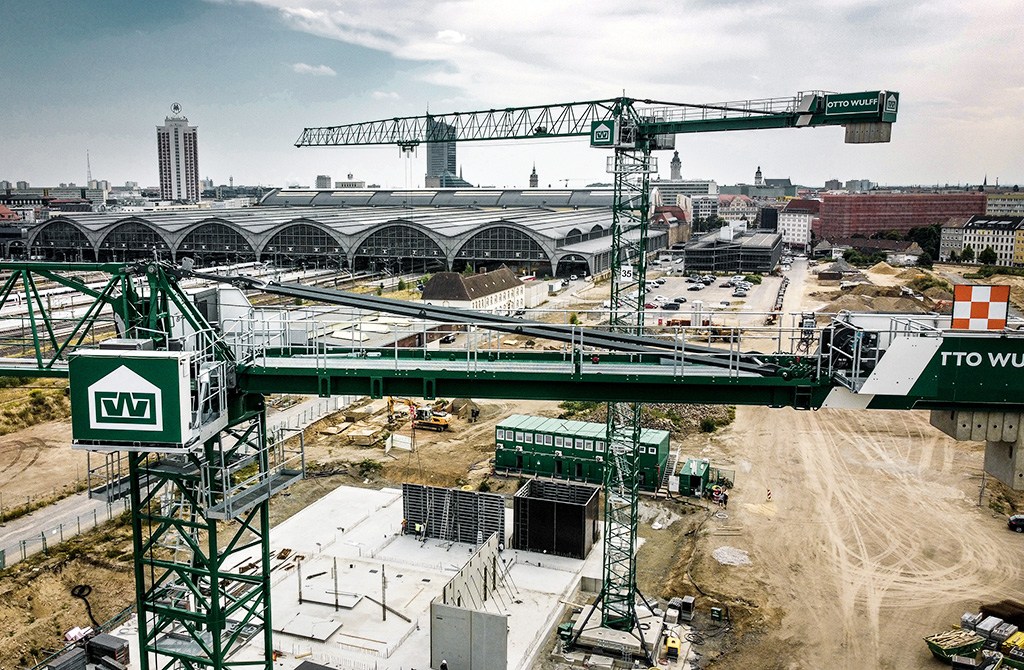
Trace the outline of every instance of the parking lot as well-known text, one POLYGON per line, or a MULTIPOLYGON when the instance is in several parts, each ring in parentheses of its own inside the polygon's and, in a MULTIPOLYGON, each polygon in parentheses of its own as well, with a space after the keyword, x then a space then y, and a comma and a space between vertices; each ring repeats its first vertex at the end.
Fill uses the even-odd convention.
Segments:
POLYGON ((721 313, 722 325, 753 325, 763 320, 762 313, 772 311, 782 278, 775 276, 761 277, 762 283, 752 285, 742 297, 734 296, 734 286, 722 286, 730 281, 731 276, 716 276, 712 283, 698 290, 691 290, 696 284, 687 281, 687 275, 677 274, 668 274, 663 270, 654 269, 648 273, 649 280, 664 281, 660 286, 653 286, 646 291, 647 323, 657 324, 656 319, 686 318, 681 314, 692 311, 695 301, 700 301, 701 309, 721 313), (681 304, 679 309, 665 308, 665 304, 684 298, 686 302, 681 304), (740 311, 744 313, 742 324, 739 315, 740 311))

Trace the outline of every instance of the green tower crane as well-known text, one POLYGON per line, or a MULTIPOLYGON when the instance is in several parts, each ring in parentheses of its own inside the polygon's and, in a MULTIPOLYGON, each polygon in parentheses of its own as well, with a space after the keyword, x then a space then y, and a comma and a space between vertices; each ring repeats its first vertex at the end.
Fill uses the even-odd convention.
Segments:
MULTIPOLYGON (((621 98, 592 102, 405 118, 304 131, 298 145, 393 144, 410 147, 422 142, 588 136, 592 145, 615 150, 610 166, 615 177, 611 333, 436 308, 295 285, 200 273, 156 261, 130 264, 1 263, 0 307, 18 311, 13 321, 0 317, 0 345, 26 354, 0 357, 0 375, 70 378, 75 447, 129 456, 141 668, 273 668, 269 568, 268 498, 303 476, 301 459, 267 431, 264 394, 281 392, 329 395, 572 399, 609 401, 609 459, 605 470, 606 514, 602 624, 628 632, 636 629, 636 447, 642 402, 667 397, 679 402, 729 403, 808 408, 858 393, 867 378, 883 367, 878 345, 866 356, 871 324, 836 324, 819 353, 752 355, 641 335, 652 151, 672 147, 672 134, 747 129, 845 125, 848 142, 886 141, 899 104, 897 93, 878 91, 858 94, 802 93, 796 97, 709 105, 681 105, 621 98), (505 352, 483 361, 471 351, 448 361, 433 361, 426 349, 388 349, 372 360, 355 357, 352 347, 330 347, 321 339, 283 347, 238 289, 253 288, 279 295, 518 333, 567 343, 565 352, 505 352), (74 294, 73 309, 51 309, 43 293, 54 285, 74 294), (180 282, 195 277, 223 283, 220 288, 193 295, 180 282), (256 661, 235 654, 251 639, 261 639, 264 654, 256 661), (599 366, 583 366, 584 341, 605 351, 599 366), (252 547, 260 550, 256 567, 235 560, 252 547), (434 120, 450 128, 443 137, 431 137, 434 120), (82 271, 104 279, 90 284, 78 278, 82 271)), ((904 336, 929 336, 934 355, 914 384, 884 384, 859 406, 1022 411, 1020 397, 997 376, 943 368, 949 352, 960 352, 977 341, 921 328, 904 336)), ((1003 336, 988 343, 1000 355, 1024 356, 1024 339, 1003 336)))
MULTIPOLYGON (((675 134, 719 131, 845 125, 847 143, 888 142, 900 99, 897 92, 830 93, 812 90, 792 97, 707 104, 670 103, 624 97, 594 101, 398 118, 303 130, 296 147, 391 144, 407 147, 423 143, 486 140, 519 140, 579 136, 590 137, 591 147, 613 149, 607 168, 613 175, 610 298, 609 323, 615 331, 639 334, 643 329, 651 174, 658 172, 652 151, 675 148, 675 134)), ((636 628, 636 548, 638 505, 637 473, 642 406, 638 403, 610 403, 607 407, 608 460, 604 469, 604 541, 603 587, 600 597, 603 626, 631 632, 636 628)))

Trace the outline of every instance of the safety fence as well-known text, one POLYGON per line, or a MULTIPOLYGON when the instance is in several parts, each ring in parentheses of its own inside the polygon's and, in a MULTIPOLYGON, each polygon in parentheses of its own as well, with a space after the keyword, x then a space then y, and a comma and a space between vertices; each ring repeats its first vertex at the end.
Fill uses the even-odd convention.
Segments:
POLYGON ((111 520, 122 513, 129 510, 130 500, 125 498, 120 501, 106 504, 104 508, 94 508, 91 513, 78 514, 73 521, 57 523, 46 528, 34 530, 32 535, 18 541, 14 544, 0 549, 0 570, 39 552, 48 553, 52 547, 111 520))

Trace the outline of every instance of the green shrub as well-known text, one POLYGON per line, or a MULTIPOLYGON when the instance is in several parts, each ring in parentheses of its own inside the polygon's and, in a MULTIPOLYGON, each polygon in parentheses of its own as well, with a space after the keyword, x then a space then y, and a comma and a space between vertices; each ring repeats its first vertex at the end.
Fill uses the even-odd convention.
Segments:
POLYGON ((700 425, 700 431, 703 433, 711 433, 716 431, 718 426, 714 418, 710 417, 706 417, 701 420, 700 425))
POLYGON ((384 466, 381 462, 371 459, 364 459, 355 464, 360 476, 365 477, 372 475, 375 475, 383 471, 384 466))

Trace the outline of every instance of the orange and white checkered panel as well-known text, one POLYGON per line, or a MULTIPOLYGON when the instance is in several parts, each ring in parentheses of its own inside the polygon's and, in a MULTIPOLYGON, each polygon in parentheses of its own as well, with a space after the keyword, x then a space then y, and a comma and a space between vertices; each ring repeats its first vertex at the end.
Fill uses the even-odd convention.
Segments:
POLYGON ((1010 287, 1005 285, 995 286, 973 285, 955 285, 952 318, 952 328, 967 330, 1003 330, 1006 326, 1010 287))

